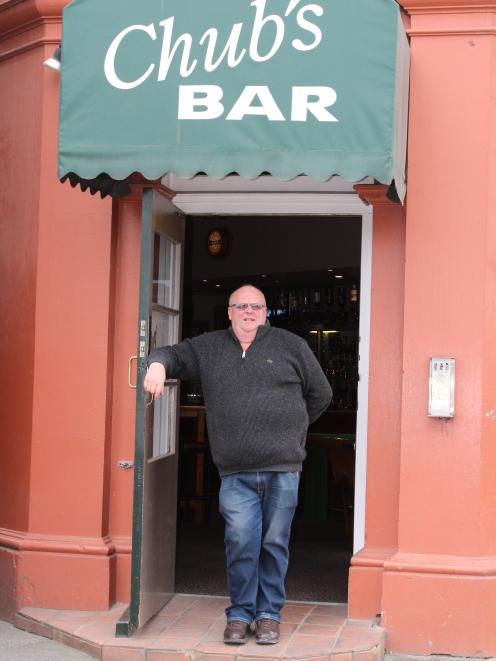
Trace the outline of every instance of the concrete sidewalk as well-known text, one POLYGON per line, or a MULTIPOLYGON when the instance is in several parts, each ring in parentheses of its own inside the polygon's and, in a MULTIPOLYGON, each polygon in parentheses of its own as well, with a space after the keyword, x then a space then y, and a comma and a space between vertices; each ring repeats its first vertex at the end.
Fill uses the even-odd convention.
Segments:
POLYGON ((5 622, 0 621, 0 661, 94 661, 94 657, 73 649, 55 641, 22 631, 5 622))

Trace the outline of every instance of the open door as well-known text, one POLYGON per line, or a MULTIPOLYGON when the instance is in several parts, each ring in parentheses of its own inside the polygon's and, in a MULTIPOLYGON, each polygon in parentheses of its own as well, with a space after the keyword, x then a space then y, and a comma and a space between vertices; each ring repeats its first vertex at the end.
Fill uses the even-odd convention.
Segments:
POLYGON ((134 484, 131 587, 131 604, 117 624, 116 636, 130 636, 135 629, 140 628, 167 603, 174 593, 177 480, 177 444, 179 401, 179 384, 177 380, 167 380, 164 397, 154 402, 150 401, 142 386, 149 351, 157 346, 178 343, 181 331, 181 306, 184 220, 167 197, 152 189, 145 189, 143 193, 142 212, 140 290, 138 336, 138 367, 136 401, 135 465, 134 484))

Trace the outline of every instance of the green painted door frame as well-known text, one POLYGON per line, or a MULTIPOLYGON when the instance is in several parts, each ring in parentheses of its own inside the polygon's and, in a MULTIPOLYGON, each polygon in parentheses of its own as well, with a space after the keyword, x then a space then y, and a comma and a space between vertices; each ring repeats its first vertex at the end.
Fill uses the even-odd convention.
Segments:
POLYGON ((142 198, 140 286, 138 331, 134 483, 133 504, 131 584, 131 604, 116 624, 116 636, 131 636, 133 631, 140 628, 167 603, 174 593, 176 511, 177 507, 177 439, 179 408, 179 386, 177 381, 166 381, 166 391, 163 398, 154 402, 147 396, 142 385, 146 371, 151 337, 164 344, 177 342, 180 334, 180 318, 183 240, 184 236, 184 218, 177 213, 168 199, 155 190, 144 188, 142 198), (167 302, 158 300, 160 290, 168 290, 167 302), (157 263, 161 254, 163 264, 161 273, 157 263))

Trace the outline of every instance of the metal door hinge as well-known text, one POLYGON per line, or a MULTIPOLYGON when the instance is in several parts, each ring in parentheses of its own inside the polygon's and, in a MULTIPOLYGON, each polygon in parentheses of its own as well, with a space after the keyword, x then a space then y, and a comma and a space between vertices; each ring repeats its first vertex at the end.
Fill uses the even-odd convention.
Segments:
POLYGON ((117 462, 117 466, 126 470, 128 470, 132 468, 134 468, 134 461, 130 460, 118 460, 117 462))

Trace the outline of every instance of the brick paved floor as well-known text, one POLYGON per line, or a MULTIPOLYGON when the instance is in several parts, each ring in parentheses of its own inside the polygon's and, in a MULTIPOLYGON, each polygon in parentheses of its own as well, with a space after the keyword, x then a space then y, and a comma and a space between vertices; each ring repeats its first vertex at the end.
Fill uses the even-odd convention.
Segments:
POLYGON ((129 638, 115 638, 115 624, 124 610, 124 605, 117 605, 105 612, 63 611, 32 608, 26 608, 16 615, 16 627, 53 639, 90 654, 101 661, 237 661, 270 661, 276 659, 303 659, 310 661, 379 661, 384 657, 385 631, 373 622, 348 620, 346 604, 324 604, 301 602, 288 602, 282 611, 281 640, 277 645, 257 645, 253 637, 244 645, 236 646, 226 645, 221 641, 225 622, 224 610, 228 602, 226 598, 177 594, 144 628, 129 638))

